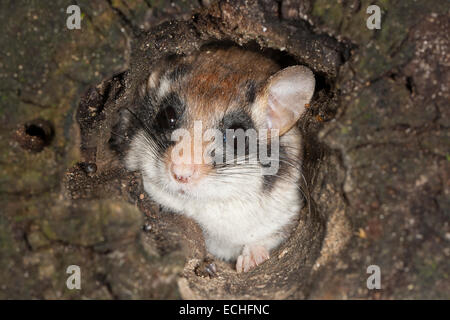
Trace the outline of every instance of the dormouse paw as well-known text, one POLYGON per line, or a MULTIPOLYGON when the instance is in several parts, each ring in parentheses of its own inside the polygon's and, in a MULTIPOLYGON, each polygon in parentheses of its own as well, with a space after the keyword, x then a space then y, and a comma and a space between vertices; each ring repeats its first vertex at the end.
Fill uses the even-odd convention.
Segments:
POLYGON ((245 245, 243 249, 242 253, 237 259, 236 266, 236 270, 238 273, 245 272, 269 259, 269 254, 268 250, 264 247, 259 245, 245 245))

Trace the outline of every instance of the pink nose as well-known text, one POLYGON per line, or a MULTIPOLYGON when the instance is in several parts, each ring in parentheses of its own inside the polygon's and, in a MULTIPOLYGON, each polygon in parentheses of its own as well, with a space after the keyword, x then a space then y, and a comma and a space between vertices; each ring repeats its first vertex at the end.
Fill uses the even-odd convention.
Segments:
POLYGON ((184 183, 188 183, 193 177, 196 173, 196 166, 192 164, 173 164, 170 166, 170 170, 174 178, 177 182, 184 183))

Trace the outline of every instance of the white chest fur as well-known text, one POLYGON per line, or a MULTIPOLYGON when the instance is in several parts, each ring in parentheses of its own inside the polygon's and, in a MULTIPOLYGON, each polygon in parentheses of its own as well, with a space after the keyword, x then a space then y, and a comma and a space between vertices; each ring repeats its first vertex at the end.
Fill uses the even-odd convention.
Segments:
POLYGON ((270 197, 252 198, 243 197, 234 201, 199 201, 177 197, 171 195, 150 183, 144 176, 144 187, 147 193, 156 201, 169 209, 185 215, 195 220, 202 227, 208 251, 219 258, 227 260, 235 259, 240 253, 244 245, 254 244, 263 245, 269 250, 280 244, 288 235, 284 229, 288 225, 295 219, 301 207, 301 202, 298 191, 291 183, 285 183, 281 181, 271 193, 270 197))

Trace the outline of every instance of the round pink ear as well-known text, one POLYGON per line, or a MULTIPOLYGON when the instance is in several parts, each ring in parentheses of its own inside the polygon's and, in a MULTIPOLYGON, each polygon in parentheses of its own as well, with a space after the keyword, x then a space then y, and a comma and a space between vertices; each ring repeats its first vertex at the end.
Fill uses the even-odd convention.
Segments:
POLYGON ((269 79, 267 85, 265 92, 266 96, 265 102, 267 127, 270 129, 278 129, 280 135, 288 131, 298 120, 306 109, 305 105, 309 103, 313 95, 315 86, 315 80, 313 72, 308 68, 304 66, 290 66, 278 72, 269 79))

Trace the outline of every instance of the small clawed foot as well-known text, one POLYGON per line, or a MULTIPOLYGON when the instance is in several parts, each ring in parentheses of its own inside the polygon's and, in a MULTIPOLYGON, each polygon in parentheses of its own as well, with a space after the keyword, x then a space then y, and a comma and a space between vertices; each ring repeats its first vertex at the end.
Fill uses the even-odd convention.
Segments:
POLYGON ((269 258, 269 252, 265 247, 257 245, 245 245, 241 255, 237 258, 236 267, 236 271, 239 273, 248 271, 254 267, 261 264, 269 258))

